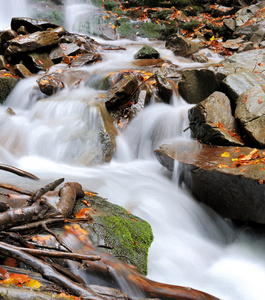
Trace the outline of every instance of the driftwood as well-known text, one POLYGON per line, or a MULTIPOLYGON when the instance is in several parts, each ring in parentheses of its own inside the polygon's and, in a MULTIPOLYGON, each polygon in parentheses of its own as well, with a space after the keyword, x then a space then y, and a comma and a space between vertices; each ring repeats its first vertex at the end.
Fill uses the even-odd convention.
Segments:
POLYGON ((6 189, 11 190, 20 194, 28 195, 31 196, 32 194, 33 193, 25 190, 23 190, 21 189, 8 184, 0 183, 0 188, 2 188, 6 189))
POLYGON ((40 198, 49 191, 51 191, 55 189, 58 186, 64 181, 64 178, 61 178, 42 187, 37 191, 33 194, 29 200, 30 203, 34 203, 36 200, 40 198))
POLYGON ((45 278, 57 284, 77 296, 81 296, 85 299, 90 299, 101 300, 106 298, 97 295, 91 291, 87 285, 85 288, 75 283, 59 273, 49 264, 26 253, 25 253, 18 248, 2 242, 0 242, 0 254, 6 256, 11 257, 22 262, 33 269, 35 271, 41 274, 45 278))
POLYGON ((40 179, 36 176, 23 170, 17 168, 9 165, 4 164, 0 164, 0 169, 3 170, 13 173, 20 176, 25 177, 36 180, 38 180, 40 179))

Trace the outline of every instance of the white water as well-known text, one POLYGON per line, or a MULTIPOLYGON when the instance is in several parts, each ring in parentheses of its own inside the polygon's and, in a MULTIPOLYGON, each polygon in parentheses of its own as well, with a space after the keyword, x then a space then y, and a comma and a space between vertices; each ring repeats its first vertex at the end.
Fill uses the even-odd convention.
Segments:
POLYGON ((25 0, 0 0, 0 29, 6 28, 10 27, 10 22, 12 17, 28 17, 29 15, 27 8, 27 1, 25 0))
MULTIPOLYGON (((13 165, 35 174, 41 178, 41 182, 33 182, 3 171, 0 172, 0 182, 12 184, 33 190, 47 182, 63 177, 68 181, 78 181, 87 189, 94 190, 114 203, 120 204, 133 213, 148 221, 152 226, 155 238, 150 250, 149 259, 149 278, 162 282, 192 287, 212 294, 225 300, 265 300, 265 257, 264 252, 265 238, 250 231, 236 229, 230 224, 205 207, 199 204, 184 190, 177 186, 177 172, 172 175, 153 157, 152 150, 165 141, 174 138, 186 139, 190 133, 183 134, 183 129, 187 127, 187 110, 190 106, 182 100, 175 97, 172 105, 158 104, 151 106, 133 120, 126 130, 117 138, 118 148, 114 160, 109 164, 92 168, 77 164, 81 149, 88 147, 84 138, 88 126, 93 122, 87 109, 86 98, 95 99, 99 92, 87 87, 77 90, 63 92, 54 99, 36 102, 39 96, 34 91, 36 77, 22 81, 17 86, 8 99, 6 105, 0 107, 0 162, 13 165), (8 106, 16 112, 15 117, 5 113, 8 106)), ((106 54, 103 62, 85 69, 92 74, 104 72, 130 67, 133 54, 141 47, 142 41, 132 43, 124 40, 117 43, 126 46, 129 50, 106 54)), ((172 57, 170 52, 164 48, 160 42, 154 45, 161 52, 163 57, 169 59, 179 65, 186 66, 189 62, 182 62, 172 57)))

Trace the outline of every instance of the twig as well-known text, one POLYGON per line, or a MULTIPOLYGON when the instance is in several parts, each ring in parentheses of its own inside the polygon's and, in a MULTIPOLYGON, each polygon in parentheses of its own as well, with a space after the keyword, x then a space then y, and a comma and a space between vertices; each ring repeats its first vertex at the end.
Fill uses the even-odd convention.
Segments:
POLYGON ((0 187, 6 189, 11 190, 20 194, 23 194, 31 196, 34 193, 24 190, 23 190, 14 186, 2 183, 0 183, 0 187))
POLYGON ((70 249, 72 248, 70 248, 60 239, 58 235, 53 232, 53 231, 49 229, 45 223, 42 224, 43 229, 49 233, 53 236, 54 236, 58 243, 66 249, 71 253, 74 252, 70 249))
POLYGON ((53 190, 64 181, 64 178, 59 178, 61 179, 55 180, 55 181, 48 184, 43 187, 42 187, 38 190, 32 195, 31 196, 29 200, 29 203, 33 203, 42 196, 49 191, 51 191, 53 190))
POLYGON ((150 78, 145 79, 142 83, 138 85, 136 89, 131 93, 130 98, 132 98, 138 89, 145 83, 149 80, 156 77, 156 75, 154 74, 150 76, 148 77, 150 78))
POLYGON ((189 126, 182 131, 185 132, 190 129, 190 126, 189 126))
POLYGON ((23 170, 17 168, 9 165, 1 164, 0 165, 0 169, 3 170, 13 173, 22 177, 25 177, 36 180, 38 180, 40 179, 36 176, 23 170))
POLYGON ((76 261, 88 260, 93 261, 97 261, 101 259, 102 258, 98 255, 89 255, 76 253, 72 253, 56 251, 41 250, 37 249, 25 248, 19 247, 19 250, 26 252, 32 255, 40 256, 44 256, 58 258, 68 259, 76 261))
POLYGON ((95 294, 89 287, 90 286, 83 287, 77 284, 71 280, 57 272, 52 266, 47 263, 40 260, 31 255, 19 250, 19 248, 10 245, 2 242, 0 242, 0 254, 6 256, 11 257, 20 261, 32 268, 34 271, 38 272, 43 275, 43 277, 57 284, 63 288, 70 291, 70 292, 79 297, 83 297, 83 299, 99 300, 106 299, 106 298, 95 294))

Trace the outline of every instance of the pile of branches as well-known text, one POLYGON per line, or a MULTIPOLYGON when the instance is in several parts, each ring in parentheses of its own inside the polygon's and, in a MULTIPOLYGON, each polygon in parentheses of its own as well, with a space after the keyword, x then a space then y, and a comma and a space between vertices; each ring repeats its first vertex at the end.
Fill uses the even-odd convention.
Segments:
MULTIPOLYGON (((5 184, 0 184, 0 188, 5 191, 10 190, 15 193, 0 192, 1 199, 6 199, 0 203, 0 258, 2 262, 11 259, 17 261, 21 269, 21 273, 27 273, 27 269, 33 270, 41 278, 53 284, 52 292, 61 295, 62 291, 74 299, 93 299, 97 300, 104 299, 132 299, 127 294, 116 288, 86 284, 80 276, 76 275, 66 267, 64 262, 70 260, 78 262, 81 268, 85 263, 87 272, 102 278, 110 282, 115 282, 115 273, 123 277, 124 281, 137 287, 145 297, 160 299, 194 299, 217 300, 217 298, 203 292, 184 287, 168 285, 152 281, 141 275, 130 266, 114 258, 104 250, 99 253, 92 243, 86 244, 86 254, 75 253, 51 228, 67 223, 91 222, 91 219, 76 219, 72 216, 76 200, 85 196, 81 184, 74 182, 68 182, 58 191, 59 201, 56 206, 49 203, 47 195, 51 194, 65 180, 61 178, 42 187, 33 193, 5 184), (42 245, 27 239, 29 233, 47 232, 55 238, 58 246, 42 245), (18 195, 22 195, 23 205, 13 208, 9 205, 14 199, 18 199, 18 195)), ((38 180, 36 176, 11 166, 0 164, 0 169, 33 179, 38 180)), ((0 267, 0 283, 4 282, 10 275, 5 264, 0 267)), ((5 286, 8 299, 12 296, 12 287, 5 286)), ((2 291, 3 285, 0 286, 1 299, 6 299, 2 291)), ((31 299, 32 295, 28 292, 27 297, 31 299)), ((22 299, 27 299, 24 294, 22 299)))

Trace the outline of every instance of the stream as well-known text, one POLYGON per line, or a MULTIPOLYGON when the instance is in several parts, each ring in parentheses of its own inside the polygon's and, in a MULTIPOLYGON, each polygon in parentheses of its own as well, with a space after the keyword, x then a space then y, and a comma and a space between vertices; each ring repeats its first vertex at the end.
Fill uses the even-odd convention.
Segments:
MULTIPOLYGON (((189 139, 190 131, 182 132, 188 126, 187 111, 191 106, 175 94, 171 104, 152 104, 130 122, 128 126, 117 138, 117 150, 111 163, 94 167, 87 167, 84 162, 85 152, 90 146, 86 134, 97 122, 97 113, 92 109, 88 109, 88 102, 97 98, 101 92, 89 86, 81 86, 77 89, 65 90, 51 97, 39 101, 40 95, 35 89, 38 76, 20 80, 4 105, 0 106, 0 162, 9 164, 32 173, 41 178, 41 182, 34 182, 3 171, 0 172, 0 182, 32 190, 63 176, 66 181, 77 181, 86 189, 94 191, 111 202, 122 206, 134 214, 148 221, 152 226, 154 238, 149 254, 148 271, 148 278, 160 282, 191 287, 211 294, 224 300, 264 300, 265 290, 265 235, 252 232, 250 228, 236 228, 229 220, 225 220, 203 205, 196 202, 184 187, 178 187, 178 172, 169 173, 154 157, 153 150, 173 139, 189 139), (10 115, 6 111, 9 106, 17 115, 10 115)), ((134 41, 126 40, 108 41, 106 43, 125 47, 127 51, 111 51, 104 53, 102 62, 82 69, 92 75, 115 71, 132 67, 133 56, 145 43, 157 48, 162 58, 167 59, 181 68, 190 67, 192 63, 187 60, 181 60, 164 47, 164 42, 139 39, 134 41)), ((1 16, 8 9, 12 14, 1 25, 6 26, 12 16, 23 11, 24 7, 18 12, 13 7, 13 2, 27 3, 19 0, 9 2, 0 0, 0 20, 4 20, 1 16)), ((89 5, 85 5, 81 2, 75 6, 75 12, 94 9, 89 5)), ((75 20, 66 21, 66 30, 71 30, 75 20)), ((106 42, 99 38, 94 38, 100 42, 106 42)))

